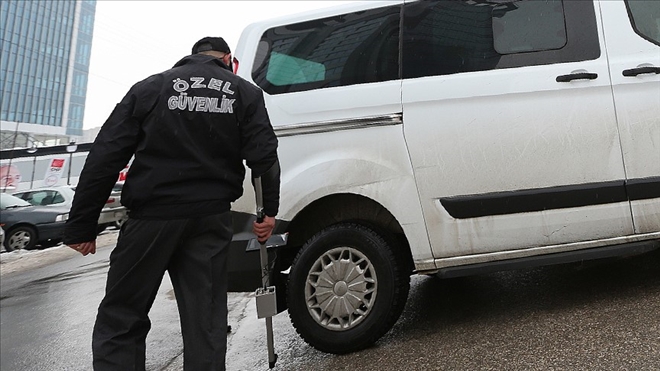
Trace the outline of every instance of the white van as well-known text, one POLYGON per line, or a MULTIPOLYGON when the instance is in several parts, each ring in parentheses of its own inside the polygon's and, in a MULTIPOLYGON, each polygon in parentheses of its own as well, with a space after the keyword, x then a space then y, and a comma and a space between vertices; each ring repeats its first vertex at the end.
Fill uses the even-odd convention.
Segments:
MULTIPOLYGON (((375 343, 397 321, 407 298, 410 274, 436 274, 447 277, 640 253, 660 248, 660 1, 615 0, 573 1, 455 0, 449 1, 362 2, 257 23, 245 28, 236 51, 239 75, 264 89, 268 111, 278 137, 282 172, 281 205, 276 233, 289 233, 287 246, 270 249, 273 269, 270 279, 278 285, 279 310, 287 307, 294 326, 307 343, 327 353, 353 352, 375 343)), ((232 285, 259 286, 258 253, 245 253, 256 202, 247 181, 245 195, 233 205, 236 231, 231 257, 232 285)))

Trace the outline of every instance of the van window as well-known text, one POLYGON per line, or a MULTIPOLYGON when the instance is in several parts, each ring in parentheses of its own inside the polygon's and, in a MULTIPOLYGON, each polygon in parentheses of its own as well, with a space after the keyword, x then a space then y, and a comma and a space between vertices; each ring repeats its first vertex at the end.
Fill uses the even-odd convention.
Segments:
POLYGON ((533 0, 489 0, 477 1, 471 0, 445 1, 425 1, 406 4, 404 8, 402 65, 404 78, 410 78, 535 65, 581 61, 598 58, 600 54, 595 14, 592 2, 552 0, 537 1, 533 0))
POLYGON ((655 44, 660 45, 660 2, 656 0, 637 0, 633 1, 627 0, 626 3, 632 25, 636 32, 641 36, 655 44))
POLYGON ((510 3, 494 6, 492 12, 492 25, 494 49, 498 54, 508 54, 547 50, 560 49, 566 44, 566 35, 562 0, 547 0, 545 1, 531 1, 510 3))
POLYGON ((270 57, 269 65, 267 72, 266 79, 272 84, 278 86, 283 86, 295 84, 302 84, 312 82, 323 81, 326 75, 325 67, 322 63, 318 63, 275 52, 273 52, 270 57))
POLYGON ((390 80, 399 79, 399 25, 401 5, 368 10, 300 23, 271 28, 263 34, 257 50, 252 73, 253 80, 265 91, 270 94, 275 94, 390 80))

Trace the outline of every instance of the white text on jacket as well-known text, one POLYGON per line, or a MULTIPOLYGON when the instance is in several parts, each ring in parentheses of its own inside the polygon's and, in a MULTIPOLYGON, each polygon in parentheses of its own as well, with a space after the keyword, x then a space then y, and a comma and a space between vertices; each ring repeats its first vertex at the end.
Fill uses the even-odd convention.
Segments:
POLYGON ((171 96, 168 98, 168 106, 170 110, 184 110, 200 112, 219 113, 233 113, 233 105, 236 99, 227 98, 227 95, 233 96, 235 92, 231 90, 231 83, 219 79, 211 78, 208 85, 204 84, 205 77, 190 77, 191 85, 188 81, 178 78, 174 81, 173 89, 180 94, 171 96), (222 98, 199 96, 188 96, 188 89, 209 89, 224 92, 222 98))

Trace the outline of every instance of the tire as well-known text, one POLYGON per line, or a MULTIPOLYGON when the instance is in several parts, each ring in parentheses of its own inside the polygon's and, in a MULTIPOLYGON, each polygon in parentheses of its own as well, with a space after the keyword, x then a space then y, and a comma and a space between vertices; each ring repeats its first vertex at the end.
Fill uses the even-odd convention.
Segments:
POLYGON ((4 243, 7 251, 10 252, 16 250, 22 250, 20 249, 30 250, 34 248, 37 242, 37 233, 35 229, 31 227, 27 226, 20 226, 10 230, 6 235, 4 243))
POLYGON ((344 223, 328 227, 311 238, 303 247, 294 260, 290 273, 287 292, 290 319, 300 336, 313 347, 324 352, 339 354, 354 352, 371 346, 393 326, 403 310, 408 294, 410 277, 401 260, 396 258, 395 246, 385 241, 392 241, 361 225, 344 223))

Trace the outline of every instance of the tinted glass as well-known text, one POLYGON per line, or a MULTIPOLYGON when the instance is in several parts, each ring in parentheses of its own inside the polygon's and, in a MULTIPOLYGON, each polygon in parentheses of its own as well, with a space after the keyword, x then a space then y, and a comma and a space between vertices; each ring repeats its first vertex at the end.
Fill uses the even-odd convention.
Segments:
POLYGON ((54 197, 54 191, 47 190, 49 191, 43 190, 45 191, 38 191, 22 193, 17 194, 19 197, 33 205, 49 205, 53 203, 54 197))
POLYGON ((252 75, 255 82, 268 93, 274 94, 398 79, 399 63, 398 45, 399 41, 400 6, 391 6, 307 22, 278 27, 267 30, 262 36, 256 56, 252 75))
POLYGON ((633 27, 638 34, 650 41, 660 46, 660 1, 656 0, 636 0, 632 1, 628 0, 626 2, 633 27))
POLYGON ((543 1, 524 1, 493 6, 492 15, 493 41, 495 51, 500 54, 507 54, 547 50, 560 49, 566 44, 566 35, 562 0, 545 0, 543 1))
POLYGON ((65 188, 62 191, 50 190, 26 191, 26 192, 15 193, 14 195, 26 201, 30 204, 44 206, 58 204, 66 202, 65 193, 71 200, 73 197, 73 191, 65 188))
POLYGON ((462 0, 424 1, 406 4, 404 10, 403 48, 402 59, 403 77, 408 78, 515 67, 579 61, 599 58, 600 51, 593 3, 585 1, 537 0, 512 1, 508 0, 462 0))

